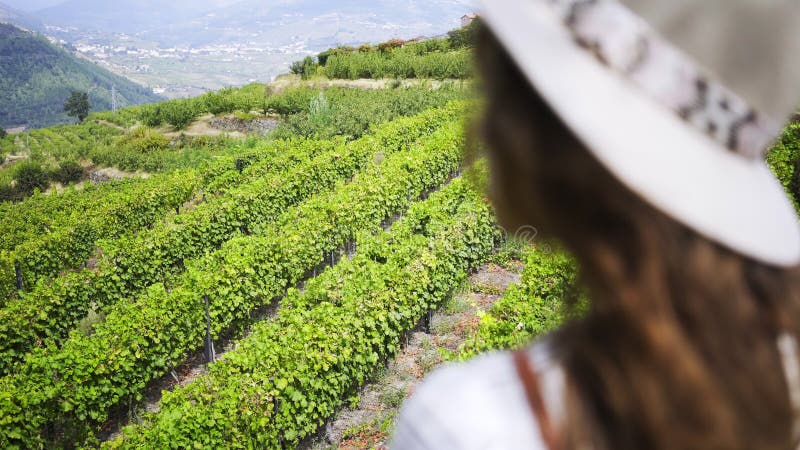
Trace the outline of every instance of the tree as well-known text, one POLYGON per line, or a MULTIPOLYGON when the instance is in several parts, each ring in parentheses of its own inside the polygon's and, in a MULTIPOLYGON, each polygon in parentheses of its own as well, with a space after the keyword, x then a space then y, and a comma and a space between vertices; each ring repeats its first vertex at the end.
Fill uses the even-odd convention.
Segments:
POLYGON ((5 129, 1 127, 0 128, 0 139, 6 137, 7 133, 5 129))
POLYGON ((163 119, 178 130, 183 130, 194 121, 198 114, 197 108, 192 100, 188 99, 179 99, 166 102, 161 105, 161 111, 163 119))
POLYGON ((79 123, 83 122, 88 116, 90 108, 88 92, 72 91, 71 95, 64 105, 64 111, 67 112, 68 116, 77 118, 79 123))
POLYGON ((457 49, 466 47, 471 48, 476 46, 478 32, 480 28, 480 19, 475 19, 469 24, 459 29, 453 30, 447 33, 452 48, 457 49))
POLYGON ((290 70, 292 74, 298 75, 302 75, 304 70, 304 62, 301 60, 297 61, 294 61, 290 66, 290 70))
POLYGON ((16 187, 20 191, 28 195, 32 193, 36 189, 43 190, 49 186, 49 179, 48 174, 38 163, 30 162, 24 162, 17 165, 14 178, 17 183, 16 187))
POLYGON ((60 163, 57 169, 52 172, 51 177, 52 179, 65 185, 71 183, 79 182, 85 174, 84 168, 76 161, 68 160, 60 163))
POLYGON ((301 75, 302 79, 307 79, 314 75, 316 71, 318 65, 312 57, 308 56, 300 61, 293 62, 290 66, 290 71, 294 74, 301 75))
POLYGON ((264 84, 261 99, 261 111, 264 116, 268 115, 272 110, 272 103, 271 98, 274 94, 273 88, 269 84, 264 84))

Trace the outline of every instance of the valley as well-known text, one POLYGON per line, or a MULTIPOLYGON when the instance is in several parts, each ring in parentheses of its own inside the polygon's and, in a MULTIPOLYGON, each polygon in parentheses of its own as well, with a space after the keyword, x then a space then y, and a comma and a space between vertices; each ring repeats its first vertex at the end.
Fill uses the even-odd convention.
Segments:
MULTIPOLYGON (((249 0, 154 3, 142 2, 115 2, 113 8, 92 0, 69 0, 27 14, 42 22, 38 30, 102 67, 130 79, 167 98, 188 97, 229 86, 239 86, 255 81, 268 82, 287 70, 291 62, 336 46, 383 42, 392 38, 408 39, 439 36, 459 26, 461 17, 474 7, 469 0, 447 0, 399 2, 393 1, 372 2, 366 9, 363 1, 351 0, 334 4, 321 1, 284 1, 266 4, 249 0)), ((11 0, 11 6, 23 7, 24 3, 11 0)))

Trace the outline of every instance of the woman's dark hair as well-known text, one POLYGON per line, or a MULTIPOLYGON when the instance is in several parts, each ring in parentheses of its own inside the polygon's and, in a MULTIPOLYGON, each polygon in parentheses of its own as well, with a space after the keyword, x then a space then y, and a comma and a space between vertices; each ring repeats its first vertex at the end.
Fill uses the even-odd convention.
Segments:
MULTIPOLYGON (((589 313, 555 334, 556 350, 568 374, 567 421, 562 431, 568 448, 631 450, 732 449, 784 450, 792 448, 792 412, 776 340, 781 330, 798 331, 800 280, 797 269, 783 270, 757 263, 709 240, 657 210, 617 180, 566 127, 531 86, 490 31, 482 29, 476 54, 487 98, 480 131, 490 150, 493 198, 502 222, 508 227, 534 226, 547 236, 557 239, 575 256, 581 268, 581 281, 592 302, 589 313)), ((649 143, 641 142, 643 152, 649 143)))

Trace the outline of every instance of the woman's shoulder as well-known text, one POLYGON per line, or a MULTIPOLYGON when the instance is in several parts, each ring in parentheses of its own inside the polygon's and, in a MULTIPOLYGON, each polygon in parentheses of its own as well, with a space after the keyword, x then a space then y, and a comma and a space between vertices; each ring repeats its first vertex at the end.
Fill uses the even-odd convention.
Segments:
MULTIPOLYGON (((452 365, 436 371, 422 383, 410 400, 403 406, 392 441, 392 448, 396 450, 417 449, 509 449, 517 448, 544 449, 536 422, 527 402, 524 388, 518 377, 511 353, 499 352, 486 355, 466 363, 452 365)), ((563 372, 554 359, 548 341, 541 341, 527 350, 531 364, 540 375, 542 395, 554 422, 558 423, 563 415, 563 372)))

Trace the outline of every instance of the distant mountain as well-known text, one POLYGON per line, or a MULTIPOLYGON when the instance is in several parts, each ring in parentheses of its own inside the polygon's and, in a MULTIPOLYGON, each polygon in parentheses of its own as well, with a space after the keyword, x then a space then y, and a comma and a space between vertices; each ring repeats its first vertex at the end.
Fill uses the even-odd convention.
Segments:
POLYGON ((470 0, 271 0, 174 0, 167 2, 156 0, 67 0, 55 6, 38 11, 36 15, 48 24, 111 33, 125 33, 165 45, 187 45, 196 46, 241 42, 242 38, 259 44, 266 43, 265 36, 272 45, 290 41, 291 36, 310 37, 309 42, 324 42, 323 47, 338 43, 386 39, 394 35, 412 37, 416 34, 442 33, 458 25, 458 17, 472 10, 474 2, 470 0))
POLYGON ((31 13, 46 8, 54 6, 65 1, 66 0, 7 0, 3 2, 20 11, 31 13))
POLYGON ((460 25, 459 20, 462 15, 472 11, 472 2, 465 0, 336 0, 286 0, 266 2, 262 0, 242 0, 232 5, 198 18, 177 28, 188 34, 193 32, 197 39, 202 36, 203 44, 236 42, 231 30, 246 30, 261 36, 272 43, 284 44, 302 39, 306 41, 309 48, 323 49, 332 45, 381 41, 394 37, 411 37, 443 33, 460 25))
POLYGON ((0 3, 0 21, 7 22, 5 21, 10 21, 19 17, 23 14, 14 8, 1 2, 0 3))
POLYGON ((189 20, 213 10, 235 3, 238 0, 172 0, 168 1, 156 0, 68 0, 54 6, 37 11, 36 15, 48 24, 76 27, 85 30, 134 34, 145 34, 155 29, 166 27, 189 20))
POLYGON ((146 89, 74 55, 52 44, 43 36, 26 31, 9 24, 0 24, 0 126, 28 125, 34 127, 66 122, 70 120, 63 111, 63 105, 72 90, 89 91, 93 111, 111 109, 111 90, 114 85, 118 93, 118 103, 123 106, 156 101, 162 99, 146 89))
POLYGON ((9 23, 31 29, 38 30, 42 29, 43 25, 40 21, 17 9, 4 3, 0 2, 0 23, 9 23))

